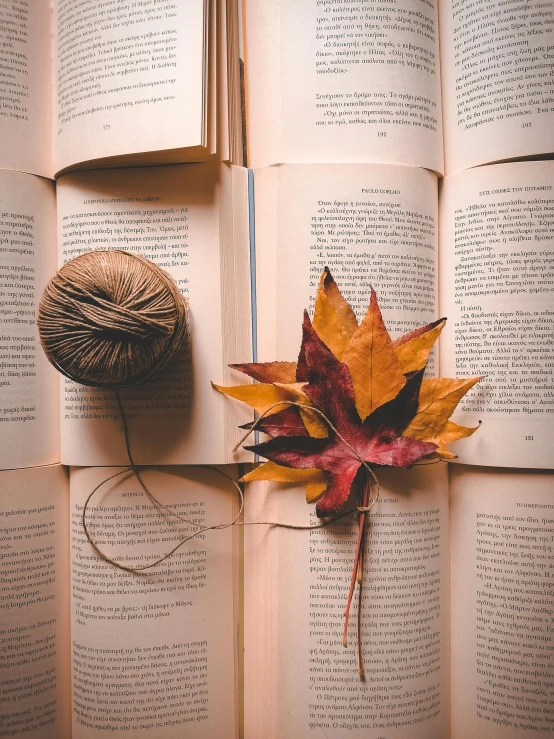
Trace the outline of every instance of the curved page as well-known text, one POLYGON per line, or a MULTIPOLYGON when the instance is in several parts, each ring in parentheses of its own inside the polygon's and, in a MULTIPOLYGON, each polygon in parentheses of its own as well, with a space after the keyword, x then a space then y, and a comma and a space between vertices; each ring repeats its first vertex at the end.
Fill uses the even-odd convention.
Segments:
POLYGON ((553 736, 554 674, 552 662, 554 645, 552 620, 554 601, 552 585, 554 514, 554 477, 553 473, 486 470, 458 466, 452 472, 451 483, 451 739, 529 739, 534 736, 553 736))
MULTIPOLYGON (((236 739, 235 621, 234 586, 236 563, 233 552, 233 528, 211 531, 190 540, 160 565, 137 575, 101 561, 85 538, 81 521, 84 501, 95 486, 121 469, 71 469, 72 571, 72 637, 73 739, 101 739, 118 736, 201 739, 208 737, 236 739)), ((87 524, 96 544, 109 556, 128 566, 142 566, 158 559, 203 526, 230 522, 236 514, 236 490, 216 469, 171 468, 164 470, 142 470, 141 477, 166 508, 162 514, 154 509, 134 476, 125 469, 98 492, 87 515, 87 524)))
POLYGON ((440 6, 441 65, 443 98, 445 166, 447 174, 477 165, 500 160, 554 152, 554 104, 553 76, 554 2, 550 0, 538 3, 500 2, 477 3, 442 0, 440 6))
POLYGON ((435 0, 401 0, 381 6, 361 0, 298 2, 294 0, 246 0, 244 7, 246 63, 247 120, 250 166, 257 167, 277 163, 312 162, 380 162, 412 165, 442 171, 442 137, 437 6, 435 0))
POLYGON ((2 586, 0 597, 0 736, 5 737, 25 737, 29 739, 71 739, 70 625, 69 612, 69 497, 67 473, 60 465, 0 472, 0 575, 2 586))
POLYGON ((445 179, 440 200, 440 311, 450 319, 441 338, 441 375, 449 377, 483 376, 482 380, 462 400, 453 419, 467 426, 483 424, 480 430, 454 447, 461 462, 494 466, 551 467, 554 454, 554 353, 553 340, 554 318, 554 195, 554 162, 530 162, 499 165, 467 171, 445 179))
POLYGON ((382 165, 284 165, 255 171, 257 300, 258 306, 258 350, 261 361, 283 360, 295 362, 300 347, 303 310, 312 310, 321 274, 325 266, 329 267, 339 287, 360 321, 367 310, 372 285, 376 291, 387 329, 393 338, 438 318, 437 280, 437 177, 431 173, 413 168, 382 165))
POLYGON ((0 469, 59 463, 59 385, 56 371, 48 363, 40 345, 36 321, 36 312, 43 289, 56 268, 55 217, 55 192, 53 184, 41 178, 16 172, 0 171, 0 469))
POLYGON ((0 167, 28 172, 52 178, 54 172, 52 132, 53 117, 52 26, 52 8, 50 0, 12 0, 0 3, 0 167))
MULTIPOLYGON (((351 516, 330 526, 309 531, 251 526, 245 528, 245 739, 324 736, 328 739, 444 739, 448 732, 448 485, 445 465, 408 470, 380 470, 381 500, 370 514, 362 596, 362 640, 366 677, 365 683, 359 679, 356 636, 357 608, 355 596, 350 618, 348 649, 342 643, 344 616, 358 528, 351 516)), ((301 525, 318 524, 313 507, 307 507, 301 487, 256 483, 247 491, 247 520, 279 521, 301 525)))
MULTIPOLYGON (((116 170, 63 176, 58 183, 58 243, 60 264, 88 250, 117 248, 141 254, 169 272, 189 302, 189 331, 183 347, 151 382, 120 391, 129 424, 129 438, 134 459, 137 464, 196 464, 225 463, 237 460, 231 450, 241 434, 238 424, 251 420, 253 415, 213 390, 211 381, 227 384, 227 362, 248 359, 250 347, 247 275, 245 243, 231 220, 224 220, 225 206, 234 197, 236 222, 247 221, 239 206, 244 188, 231 185, 232 173, 245 174, 244 170, 201 164, 161 168, 116 170)), ((126 464, 128 460, 114 391, 94 391, 62 377, 62 458, 66 465, 126 464)))
POLYGON ((147 1, 140 4, 127 1, 115 3, 92 3, 87 0, 55 0, 54 5, 55 89, 54 130, 55 170, 59 171, 87 160, 186 147, 198 147, 204 144, 204 96, 205 26, 207 22, 207 0, 190 0, 164 3, 147 1))

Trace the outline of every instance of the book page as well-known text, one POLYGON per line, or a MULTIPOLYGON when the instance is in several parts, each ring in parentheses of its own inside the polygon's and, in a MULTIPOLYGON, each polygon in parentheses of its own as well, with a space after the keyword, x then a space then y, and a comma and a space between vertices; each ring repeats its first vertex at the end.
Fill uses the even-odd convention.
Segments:
POLYGON ((537 736, 552 736, 554 729, 553 613, 554 603, 552 584, 554 564, 553 542, 554 524, 554 477, 553 473, 486 470, 459 466, 452 468, 451 493, 451 739, 526 739, 537 736))
POLYGON ((494 0, 477 4, 453 0, 440 0, 441 67, 443 100, 445 165, 447 174, 484 163, 506 159, 554 152, 554 80, 552 74, 554 54, 554 0, 539 2, 498 2, 494 0))
MULTIPOLYGON (((151 259, 174 278, 189 304, 189 330, 184 345, 162 371, 148 384, 121 390, 122 401, 129 424, 129 438, 135 464, 207 464, 233 461, 232 449, 241 433, 237 426, 252 419, 252 414, 214 390, 210 382, 223 384, 228 375, 227 362, 248 360, 249 314, 226 315, 223 285, 228 278, 226 264, 233 259, 236 273, 246 270, 247 246, 238 235, 222 255, 223 229, 222 200, 229 196, 231 169, 208 164, 161 168, 116 170, 63 176, 58 185, 59 265, 91 249, 122 249, 151 259), (231 338, 224 326, 224 318, 237 321, 231 338), (233 356, 227 358, 225 348, 233 344, 233 356)), ((128 460, 115 395, 111 390, 92 390, 62 377, 62 460, 68 464, 91 465, 127 464, 128 460)))
POLYGON ((440 283, 441 312, 450 319, 441 337, 441 376, 483 376, 483 380, 463 398, 453 420, 469 426, 484 425, 476 434, 454 446, 461 462, 494 466, 551 467, 554 453, 554 349, 552 340, 554 320, 554 162, 527 162, 492 166, 469 171, 445 178, 440 201, 440 283))
POLYGON ((36 323, 36 312, 44 287, 56 269, 55 192, 53 184, 41 178, 16 172, 0 171, 0 465, 0 469, 49 464, 59 462, 59 399, 57 373, 48 363, 41 348, 36 323))
POLYGON ((77 163, 97 158, 203 145, 204 111, 204 61, 207 19, 206 0, 176 0, 167 3, 145 0, 139 4, 124 0, 98 4, 93 0, 56 0, 54 4, 56 105, 55 110, 55 170, 59 171, 77 163))
MULTIPOLYGON (((245 737, 284 739, 291 737, 326 737, 330 739, 425 739, 448 736, 448 489, 446 465, 435 465, 407 470, 380 470, 381 498, 370 516, 362 596, 362 637, 366 682, 359 679, 356 634, 357 596, 351 611, 348 649, 342 643, 344 617, 358 526, 352 518, 312 531, 245 526, 245 737)), ((302 524, 317 524, 314 509, 306 505, 303 488, 257 483, 246 488, 246 519, 302 524)))
POLYGON ((442 136, 437 7, 435 0, 396 0, 382 5, 356 0, 322 0, 301 4, 293 0, 246 0, 244 8, 246 57, 247 113, 250 166, 257 167, 278 163, 311 162, 380 162, 412 165, 442 171, 442 136))
POLYGON ((50 0, 3 0, 0 4, 0 168, 13 169, 50 177, 54 174, 52 126, 52 89, 53 81, 52 58, 52 8, 50 0))
MULTIPOLYGON (((224 739, 236 739, 235 617, 234 586, 237 565, 232 542, 237 531, 230 528, 206 532, 188 542, 156 568, 138 574, 127 572, 99 559, 85 538, 81 522, 84 502, 94 487, 119 470, 97 468, 71 470, 72 598, 73 739, 96 739, 118 736, 201 739, 209 736, 224 739)), ((201 526, 230 522, 236 513, 237 494, 233 485, 213 468, 202 469, 198 467, 140 471, 145 482, 164 505, 190 522, 185 524, 155 512, 132 473, 115 476, 95 497, 86 521, 95 541, 107 555, 129 566, 140 566, 158 559, 201 526)))
POLYGON ((431 173, 417 169, 378 165, 285 165, 255 171, 257 304, 258 308, 258 350, 260 361, 284 360, 295 361, 300 347, 303 310, 312 309, 321 274, 325 266, 329 267, 339 287, 360 321, 368 308, 372 284, 376 291, 387 329, 395 337, 436 319, 438 308, 436 284, 437 256, 437 177, 431 173))
POLYGON ((24 737, 28 739, 70 739, 70 703, 71 697, 69 611, 69 495, 67 473, 60 465, 22 470, 0 471, 0 577, 2 584, 0 598, 0 736, 5 737, 24 737))

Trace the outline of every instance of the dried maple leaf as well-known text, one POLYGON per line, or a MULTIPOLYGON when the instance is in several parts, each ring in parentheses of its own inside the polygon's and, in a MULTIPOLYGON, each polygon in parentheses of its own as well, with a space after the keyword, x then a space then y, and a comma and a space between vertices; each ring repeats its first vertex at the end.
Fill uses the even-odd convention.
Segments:
POLYGON ((277 361, 265 363, 255 363, 233 364, 229 365, 231 368, 241 372, 262 383, 292 383, 296 382, 296 363, 292 362, 282 362, 277 361))
POLYGON ((372 288, 368 310, 361 324, 351 338, 341 358, 349 369, 353 384, 357 408, 362 421, 377 408, 395 397, 406 382, 402 368, 392 342, 384 324, 377 300, 375 292, 372 288))
POLYGON ((316 334, 306 313, 304 319, 301 355, 306 366, 308 382, 303 389, 314 405, 322 411, 333 426, 327 438, 314 438, 307 435, 291 436, 286 433, 274 433, 269 441, 246 448, 282 466, 303 469, 317 468, 329 472, 329 485, 316 506, 317 516, 324 517, 333 515, 348 497, 353 480, 363 461, 379 465, 406 467, 434 452, 437 444, 402 437, 402 432, 416 414, 422 371, 413 375, 394 399, 383 405, 363 422, 356 409, 353 387, 348 366, 337 359, 316 334))
MULTIPOLYGON (((297 398, 297 393, 291 393, 284 387, 268 383, 248 384, 248 385, 225 387, 212 383, 214 388, 220 392, 235 399, 245 403, 261 414, 268 414, 275 413, 286 406, 285 402, 295 401, 297 398), (276 404, 283 403, 282 407, 276 404)), ((309 403, 309 399, 305 400, 309 403)))
POLYGON ((446 444, 471 436, 480 427, 467 427, 459 425, 451 421, 447 421, 443 429, 433 438, 428 440, 438 445, 436 453, 439 458, 445 460, 453 459, 457 456, 447 448, 446 444))
POLYGON ((442 318, 437 321, 420 328, 394 341, 393 344, 404 374, 420 369, 426 365, 430 351, 438 338, 446 323, 446 318, 442 318))
POLYGON ((436 378, 423 380, 420 392, 417 413, 403 433, 412 438, 423 440, 433 439, 443 430, 456 407, 461 399, 481 378, 476 377, 465 379, 436 378))
POLYGON ((289 483, 305 483, 307 488, 306 499, 308 503, 314 502, 318 498, 324 493, 328 483, 327 474, 321 470, 313 469, 298 469, 280 466, 272 462, 266 462, 245 475, 241 479, 242 482, 247 482, 261 480, 289 483))
MULTIPOLYGON (((446 447, 447 443, 470 435, 474 430, 450 422, 449 417, 460 399, 479 379, 459 380, 421 380, 428 356, 445 323, 444 318, 419 328, 392 342, 384 325, 375 293, 372 289, 367 314, 359 327, 352 310, 341 294, 327 267, 322 274, 316 299, 313 324, 305 316, 303 341, 297 362, 279 362, 236 364, 232 367, 261 382, 257 384, 229 388, 215 387, 224 393, 249 404, 264 417, 254 425, 273 439, 290 437, 255 447, 260 454, 266 451, 289 468, 306 468, 306 463, 328 472, 329 486, 317 508, 319 516, 332 514, 345 499, 361 462, 394 466, 407 466, 423 456, 411 442, 418 441, 434 445, 438 457, 446 460, 454 456, 446 447), (384 422, 380 408, 390 415, 384 422), (326 420, 336 427, 331 434, 326 420), (397 422, 401 416, 405 422, 401 427, 397 422), (294 438, 300 440, 294 452, 294 438), (394 412, 394 423, 389 421, 394 412)), ((313 479, 319 489, 323 481, 313 479)))
POLYGON ((321 277, 318 291, 315 299, 313 326, 319 337, 336 357, 340 360, 351 338, 358 328, 357 320, 353 310, 341 294, 327 266, 321 277))
POLYGON ((354 480, 360 469, 364 471, 358 506, 359 529, 345 617, 344 642, 346 646, 349 612, 356 581, 359 581, 358 644, 360 676, 364 679, 363 660, 361 650, 361 592, 367 513, 370 509, 371 481, 375 481, 373 468, 377 466, 407 467, 431 455, 445 460, 454 457, 445 444, 471 435, 476 429, 458 425, 448 419, 460 400, 481 378, 457 379, 422 379, 429 354, 445 323, 444 318, 417 329, 392 342, 383 322, 376 295, 372 289, 367 313, 359 327, 353 312, 326 268, 321 278, 316 300, 313 325, 305 312, 302 343, 297 363, 281 362, 239 364, 231 366, 261 383, 233 388, 213 387, 248 404, 263 415, 247 428, 256 428, 268 435, 270 440, 246 448, 270 460, 243 477, 243 481, 264 480, 306 483, 308 503, 317 500, 316 511, 321 519, 334 515, 347 500, 354 480))

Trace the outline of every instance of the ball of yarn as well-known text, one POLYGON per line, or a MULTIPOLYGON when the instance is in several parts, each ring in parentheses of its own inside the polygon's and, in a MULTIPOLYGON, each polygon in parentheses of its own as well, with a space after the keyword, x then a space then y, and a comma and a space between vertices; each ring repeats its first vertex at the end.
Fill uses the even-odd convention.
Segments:
POLYGON ((41 343, 49 361, 64 375, 82 384, 94 387, 115 388, 142 383, 152 378, 170 359, 183 341, 187 327, 187 305, 175 283, 167 273, 148 260, 121 250, 87 252, 66 263, 47 284, 39 306, 37 321, 41 343))

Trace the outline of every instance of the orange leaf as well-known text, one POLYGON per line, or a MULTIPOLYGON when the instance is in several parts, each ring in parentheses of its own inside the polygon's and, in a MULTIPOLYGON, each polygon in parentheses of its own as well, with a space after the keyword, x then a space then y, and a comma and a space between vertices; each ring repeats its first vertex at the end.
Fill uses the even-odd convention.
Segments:
POLYGON ((292 403, 296 403, 306 407, 299 409, 304 424, 310 436, 317 438, 324 438, 328 436, 328 429, 325 423, 318 413, 309 409, 313 406, 310 400, 301 390, 303 383, 293 383, 289 384, 281 383, 272 384, 262 383, 225 387, 212 383, 213 387, 222 393, 237 400, 244 402, 260 414, 271 415, 287 407, 292 403))
POLYGON ((223 387, 212 382, 213 387, 222 393, 237 400, 239 400, 254 408, 258 413, 262 414, 269 410, 268 414, 275 413, 288 406, 285 404, 271 408, 275 403, 279 403, 283 401, 292 401, 297 402, 294 396, 283 387, 271 384, 259 383, 239 386, 223 387))
POLYGON ((405 384, 406 380, 391 340, 382 319, 375 292, 372 289, 369 308, 362 322, 350 340, 341 360, 349 367, 354 389, 356 407, 362 421, 377 408, 395 397, 405 384))
POLYGON ((434 440, 444 430, 451 415, 462 397, 482 378, 480 377, 465 379, 454 379, 446 378, 424 379, 421 386, 417 413, 402 435, 423 441, 434 440))
POLYGON ((310 469, 300 469, 285 467, 272 462, 266 462, 242 477, 240 482, 249 482, 263 480, 287 483, 302 483, 306 485, 306 499, 307 503, 314 503, 325 491, 328 484, 327 476, 325 472, 316 468, 310 469))
POLYGON ((317 482, 306 482, 306 502, 311 503, 316 502, 323 494, 326 490, 328 486, 327 480, 323 481, 317 482))
POLYGON ((273 462, 266 462, 245 475, 241 479, 242 482, 249 482, 259 480, 264 480, 288 483, 300 482, 301 483, 327 483, 326 475, 322 470, 316 469, 300 469, 285 467, 273 462))
POLYGON ((393 343, 404 374, 418 370, 425 366, 430 352, 434 344, 438 338, 446 322, 445 318, 428 325, 424 331, 417 330, 408 335, 397 340, 393 343))
POLYGON ((313 323, 313 327, 320 338, 340 361, 351 336, 356 332, 358 326, 355 314, 340 292, 327 266, 321 277, 318 292, 316 296, 313 323))
POLYGON ((256 363, 230 364, 229 367, 245 374, 260 382, 267 383, 273 383, 277 382, 286 383, 296 383, 296 362, 269 362, 267 363, 256 363))
POLYGON ((432 441, 438 445, 436 453, 441 459, 452 459, 456 458, 456 455, 446 448, 446 444, 471 436, 479 427, 467 427, 459 425, 451 421, 448 420, 444 428, 432 441))

